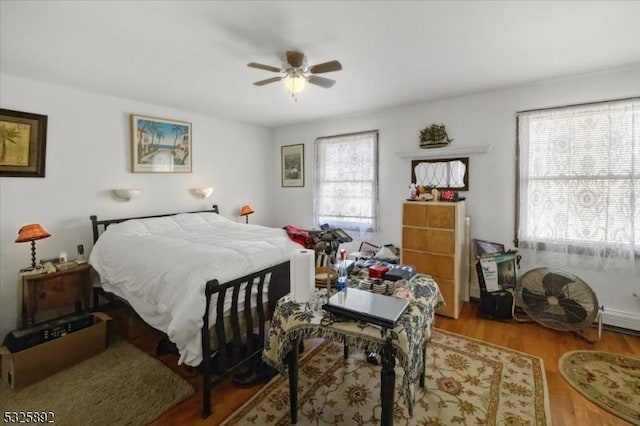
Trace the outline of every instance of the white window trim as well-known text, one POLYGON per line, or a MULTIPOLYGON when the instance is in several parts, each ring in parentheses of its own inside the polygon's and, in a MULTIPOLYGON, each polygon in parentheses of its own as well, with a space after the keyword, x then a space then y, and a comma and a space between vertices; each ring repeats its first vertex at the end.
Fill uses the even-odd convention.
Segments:
POLYGON ((378 148, 379 132, 375 130, 361 132, 323 137, 317 138, 315 142, 315 161, 316 165, 315 182, 314 213, 314 219, 315 225, 320 225, 324 223, 328 223, 333 227, 337 227, 362 233, 369 232, 374 232, 378 230, 379 224, 378 179, 378 148), (367 136, 373 136, 373 178, 371 181, 372 187, 371 210, 372 211, 371 224, 362 222, 346 221, 334 221, 323 219, 323 215, 320 211, 320 204, 322 196, 322 184, 325 183, 322 179, 323 173, 319 168, 324 165, 321 150, 323 144, 328 142, 341 143, 340 139, 343 139, 342 143, 349 143, 348 139, 352 139, 367 136))

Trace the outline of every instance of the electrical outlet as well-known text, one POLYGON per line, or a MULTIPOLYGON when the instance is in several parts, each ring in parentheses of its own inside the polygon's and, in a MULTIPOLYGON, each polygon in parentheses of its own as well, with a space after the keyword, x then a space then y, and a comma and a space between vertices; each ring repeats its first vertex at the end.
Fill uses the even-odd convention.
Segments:
POLYGON ((83 244, 79 244, 77 247, 77 252, 79 256, 83 256, 84 254, 84 248, 83 244))

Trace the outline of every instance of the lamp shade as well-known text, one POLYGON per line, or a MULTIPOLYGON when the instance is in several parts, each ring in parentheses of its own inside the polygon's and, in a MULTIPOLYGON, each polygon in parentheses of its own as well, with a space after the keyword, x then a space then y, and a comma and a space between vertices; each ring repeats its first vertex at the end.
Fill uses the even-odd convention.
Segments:
POLYGON ((40 224, 29 224, 21 227, 19 231, 17 239, 14 241, 17 243, 33 241, 50 237, 52 235, 45 231, 40 224))
POLYGON ((243 205, 240 211, 240 216, 245 216, 254 213, 254 210, 248 205, 243 205))
POLYGON ((206 198, 210 196, 213 193, 214 189, 213 187, 200 187, 196 188, 191 189, 195 195, 200 198, 206 198))
POLYGON ((142 191, 141 189, 137 188, 132 188, 130 189, 113 189, 114 194, 120 199, 128 201, 140 195, 142 191))
POLYGON ((288 76, 284 79, 284 83, 285 87, 289 93, 293 95, 299 93, 303 91, 306 85, 306 80, 303 76, 296 72, 288 76))
POLYGON ((29 224, 21 227, 19 231, 18 236, 15 241, 17 243, 27 242, 31 242, 31 269, 34 269, 36 265, 36 254, 35 241, 41 239, 47 238, 51 236, 48 232, 44 230, 40 224, 29 224))

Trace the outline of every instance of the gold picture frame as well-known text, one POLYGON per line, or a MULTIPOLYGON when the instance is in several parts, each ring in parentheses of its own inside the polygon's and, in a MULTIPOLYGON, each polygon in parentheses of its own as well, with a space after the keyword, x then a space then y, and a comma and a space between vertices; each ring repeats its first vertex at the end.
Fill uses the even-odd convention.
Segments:
POLYGON ((46 144, 48 116, 5 109, 0 109, 0 177, 45 177, 46 144))
POLYGON ((190 122, 131 114, 131 159, 133 173, 192 173, 192 127, 190 122))
POLYGON ((282 187, 304 187, 304 144, 298 144, 296 145, 287 145, 281 147, 281 177, 282 187))

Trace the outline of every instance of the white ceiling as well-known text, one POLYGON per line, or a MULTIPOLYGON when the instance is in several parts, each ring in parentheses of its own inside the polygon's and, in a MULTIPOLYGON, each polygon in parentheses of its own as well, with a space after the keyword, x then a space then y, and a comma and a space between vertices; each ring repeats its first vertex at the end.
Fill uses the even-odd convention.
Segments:
POLYGON ((628 66, 640 63, 640 2, 595 1, 541 2, 505 1, 444 2, 358 1, 350 2, 162 1, 0 1, 0 70, 5 73, 130 99, 134 99, 236 121, 271 127, 344 115, 628 66), (280 66, 282 54, 287 50, 298 49, 306 54, 310 65, 336 59, 343 64, 343 71, 323 75, 338 81, 331 90, 311 85, 294 101, 279 83, 257 88, 252 82, 275 76, 269 72, 246 67, 251 61, 280 66))

